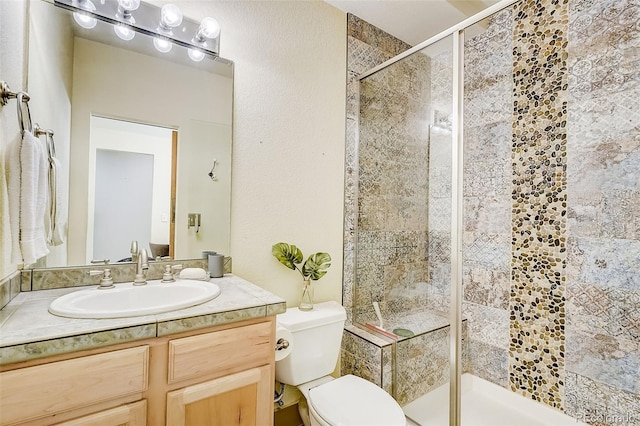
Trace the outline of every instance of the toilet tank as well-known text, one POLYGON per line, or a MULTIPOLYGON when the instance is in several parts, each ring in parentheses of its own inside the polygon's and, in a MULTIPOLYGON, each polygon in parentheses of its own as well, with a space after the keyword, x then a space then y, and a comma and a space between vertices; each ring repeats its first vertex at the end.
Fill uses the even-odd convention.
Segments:
POLYGON ((326 376, 333 372, 339 355, 346 313, 345 309, 338 302, 332 302, 315 303, 312 311, 301 311, 296 308, 289 308, 285 313, 277 315, 277 326, 287 329, 292 335, 293 339, 291 353, 283 359, 276 362, 276 379, 280 382, 295 386, 326 376))

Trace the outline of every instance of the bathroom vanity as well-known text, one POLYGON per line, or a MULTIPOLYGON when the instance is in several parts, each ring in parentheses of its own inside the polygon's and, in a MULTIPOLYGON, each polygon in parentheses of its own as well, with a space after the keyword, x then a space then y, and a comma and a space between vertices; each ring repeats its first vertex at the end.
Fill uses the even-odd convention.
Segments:
POLYGON ((232 425, 268 425, 273 423, 273 406, 275 315, 284 312, 286 307, 283 300, 238 277, 227 275, 214 281, 222 288, 220 296, 204 304, 176 311, 148 316, 98 320, 61 318, 48 313, 47 307, 53 299, 74 289, 60 289, 23 292, 0 312, 0 424, 61 425, 194 425, 209 424, 232 425))

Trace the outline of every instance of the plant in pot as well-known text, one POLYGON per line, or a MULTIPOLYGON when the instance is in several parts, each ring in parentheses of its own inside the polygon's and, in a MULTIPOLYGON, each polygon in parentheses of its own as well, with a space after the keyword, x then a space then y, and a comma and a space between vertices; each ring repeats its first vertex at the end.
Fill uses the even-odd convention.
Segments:
POLYGON ((328 253, 320 252, 310 255, 303 264, 304 256, 302 252, 297 246, 282 242, 272 245, 272 254, 278 261, 289 269, 296 270, 302 275, 304 284, 301 301, 298 308, 303 311, 308 311, 313 309, 313 288, 310 282, 316 281, 323 277, 331 265, 331 258, 328 253))

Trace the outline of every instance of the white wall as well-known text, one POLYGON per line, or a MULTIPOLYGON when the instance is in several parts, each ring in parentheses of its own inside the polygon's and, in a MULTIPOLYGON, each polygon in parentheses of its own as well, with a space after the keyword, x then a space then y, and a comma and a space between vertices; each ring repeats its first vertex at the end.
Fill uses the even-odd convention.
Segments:
POLYGON ((300 298, 301 280, 299 274, 280 265, 271 254, 271 244, 281 241, 297 244, 307 256, 318 251, 330 252, 333 260, 329 273, 316 284, 316 300, 341 300, 342 276, 346 58, 346 15, 322 1, 206 1, 182 0, 176 2, 188 16, 197 19, 207 16, 214 16, 221 24, 221 55, 235 62, 235 74, 231 251, 235 273, 286 299, 289 305, 296 306, 300 298))
MULTIPOLYGON (((8 1, 0 1, 0 80, 6 81, 14 92, 26 89, 27 80, 25 63, 26 51, 26 2, 10 0, 8 1)), ((0 215, 1 219, 0 234, 0 279, 17 270, 18 265, 12 264, 10 260, 10 234, 8 229, 9 223, 7 211, 7 195, 3 177, 0 181, 0 215)), ((16 100, 10 100, 8 104, 0 109, 0 165, 0 176, 4 177, 4 152, 8 142, 18 134, 19 130, 16 109, 16 100)))

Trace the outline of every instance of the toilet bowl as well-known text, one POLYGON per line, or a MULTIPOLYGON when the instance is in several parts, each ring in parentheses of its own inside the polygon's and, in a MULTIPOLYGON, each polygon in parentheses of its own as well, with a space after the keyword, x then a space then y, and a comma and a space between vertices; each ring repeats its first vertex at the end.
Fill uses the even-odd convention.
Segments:
MULTIPOLYGON (((405 416, 401 408, 393 398, 382 389, 367 380, 351 375, 346 375, 311 388, 306 391, 306 398, 311 426, 357 426, 406 426, 405 416)), ((305 395, 304 385, 300 385, 300 389, 305 395)))
POLYGON ((301 416, 306 426, 403 426, 407 424, 402 409, 392 397, 382 389, 369 381, 352 375, 346 375, 335 379, 328 375, 333 372, 338 358, 346 313, 343 307, 336 302, 315 303, 313 311, 301 311, 296 308, 290 308, 284 313, 277 316, 277 327, 285 329, 290 335, 292 348, 287 356, 276 361, 276 379, 280 382, 299 387, 305 400, 299 404, 301 416))

